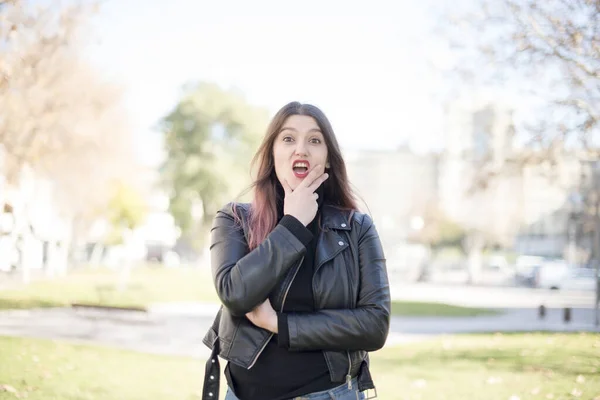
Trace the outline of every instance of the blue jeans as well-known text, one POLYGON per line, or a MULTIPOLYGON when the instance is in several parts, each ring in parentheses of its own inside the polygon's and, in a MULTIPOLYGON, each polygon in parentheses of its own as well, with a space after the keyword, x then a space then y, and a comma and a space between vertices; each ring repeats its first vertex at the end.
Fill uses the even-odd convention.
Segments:
MULTIPOLYGON (((358 392, 358 385, 357 380, 355 377, 352 381, 352 389, 348 389, 348 387, 345 383, 339 386, 329 390, 312 393, 294 398, 289 400, 364 400, 365 396, 364 393, 358 392)), ((228 388, 225 400, 239 400, 230 388, 228 388)))

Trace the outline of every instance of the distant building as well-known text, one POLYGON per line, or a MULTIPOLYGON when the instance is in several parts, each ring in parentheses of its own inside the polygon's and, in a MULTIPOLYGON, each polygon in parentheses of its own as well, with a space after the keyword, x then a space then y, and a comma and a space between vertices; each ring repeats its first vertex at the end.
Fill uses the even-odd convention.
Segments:
POLYGON ((475 226, 486 228, 475 220, 481 219, 490 231, 503 233, 502 241, 518 253, 558 257, 562 257, 570 239, 568 231, 570 208, 568 200, 579 180, 581 168, 575 157, 562 157, 553 169, 554 178, 550 177, 549 171, 543 166, 529 166, 522 169, 514 168, 512 172, 493 179, 497 187, 490 189, 492 194, 470 202, 465 194, 473 183, 472 179, 485 157, 495 168, 507 170, 507 160, 518 157, 523 150, 514 147, 513 113, 511 103, 488 95, 477 94, 459 99, 448 106, 446 112, 446 149, 440 161, 439 194, 440 204, 450 218, 468 223, 470 218, 475 226))
POLYGON ((515 240, 514 251, 524 254, 539 255, 549 257, 568 257, 569 247, 577 242, 577 246, 591 248, 590 238, 582 234, 580 224, 572 198, 579 195, 580 179, 586 168, 573 156, 560 158, 551 176, 543 167, 530 167, 525 169, 522 176, 523 204, 523 219, 521 227, 515 240))
POLYGON ((477 168, 486 160, 490 160, 496 166, 501 166, 502 162, 511 155, 512 149, 511 143, 514 131, 512 121, 512 112, 509 106, 491 102, 486 99, 473 96, 458 99, 446 108, 446 148, 441 158, 440 164, 439 193, 441 210, 451 219, 477 229, 487 229, 494 232, 503 241, 510 241, 509 235, 511 230, 508 224, 519 218, 516 214, 515 206, 519 203, 519 184, 511 178, 496 179, 495 188, 490 188, 487 193, 477 192, 473 189, 475 175, 480 172, 477 168))
POLYGON ((385 246, 389 248, 404 243, 411 230, 411 223, 423 217, 426 207, 437 202, 438 190, 438 156, 434 154, 417 154, 405 147, 396 150, 384 151, 364 151, 344 152, 350 180, 359 196, 363 200, 374 219, 385 246))
POLYGON ((0 271, 9 271, 26 267, 25 271, 44 269, 49 272, 64 272, 66 268, 71 228, 69 220, 60 213, 55 202, 53 185, 51 181, 36 174, 32 169, 25 166, 22 170, 18 181, 11 184, 0 178, 0 271))

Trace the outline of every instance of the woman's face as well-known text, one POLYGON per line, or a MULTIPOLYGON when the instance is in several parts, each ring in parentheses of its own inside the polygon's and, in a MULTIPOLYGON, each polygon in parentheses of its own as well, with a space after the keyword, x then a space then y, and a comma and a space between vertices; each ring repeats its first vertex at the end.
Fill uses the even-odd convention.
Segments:
POLYGON ((313 169, 318 165, 325 167, 328 155, 328 150, 322 133, 315 119, 309 116, 301 115, 294 115, 287 118, 273 144, 273 153, 275 169, 278 180, 282 183, 285 179, 293 191, 298 185, 308 174, 313 169))

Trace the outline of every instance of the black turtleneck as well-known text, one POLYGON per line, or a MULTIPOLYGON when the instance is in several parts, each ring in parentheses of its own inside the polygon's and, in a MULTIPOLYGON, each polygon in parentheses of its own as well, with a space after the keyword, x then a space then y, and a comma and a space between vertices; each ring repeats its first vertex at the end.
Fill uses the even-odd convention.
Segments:
POLYGON ((285 400, 306 394, 331 389, 339 384, 331 382, 327 365, 322 351, 294 352, 289 351, 289 333, 286 312, 315 312, 312 284, 312 280, 315 268, 314 258, 319 230, 319 220, 320 208, 324 200, 322 186, 317 191, 319 198, 319 211, 311 223, 306 227, 292 215, 283 215, 283 201, 284 193, 282 188, 278 183, 277 194, 277 202, 279 217, 279 224, 284 226, 298 238, 306 247, 306 252, 301 266, 288 292, 283 309, 278 315, 278 335, 274 335, 253 367, 249 370, 229 363, 225 372, 229 385, 240 400, 285 400))

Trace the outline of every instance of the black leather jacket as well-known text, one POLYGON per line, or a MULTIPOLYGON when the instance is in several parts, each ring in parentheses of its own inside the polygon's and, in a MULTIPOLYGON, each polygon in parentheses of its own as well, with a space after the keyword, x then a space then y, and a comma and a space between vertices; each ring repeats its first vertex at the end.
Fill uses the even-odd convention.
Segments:
MULTIPOLYGON (((323 229, 318 238, 315 259, 316 266, 313 281, 314 298, 317 311, 313 313, 288 314, 290 351, 323 350, 332 382, 343 382, 358 375, 360 391, 374 388, 368 369, 368 352, 382 348, 388 335, 390 319, 390 292, 383 249, 372 219, 364 213, 343 211, 324 204, 321 211, 321 222, 323 229)), ((249 204, 230 204, 216 214, 211 233, 211 263, 216 289, 223 306, 215 323, 202 341, 213 350, 213 366, 216 359, 214 352, 224 359, 246 368, 252 367, 273 334, 252 324, 244 315, 270 297, 275 311, 281 311, 288 291, 302 261, 306 248, 284 225, 278 225, 257 248, 250 252, 245 239, 249 204), (241 229, 234 216, 234 209, 242 222, 241 229)), ((213 375, 209 359, 205 388, 210 384, 208 375, 213 375)))

